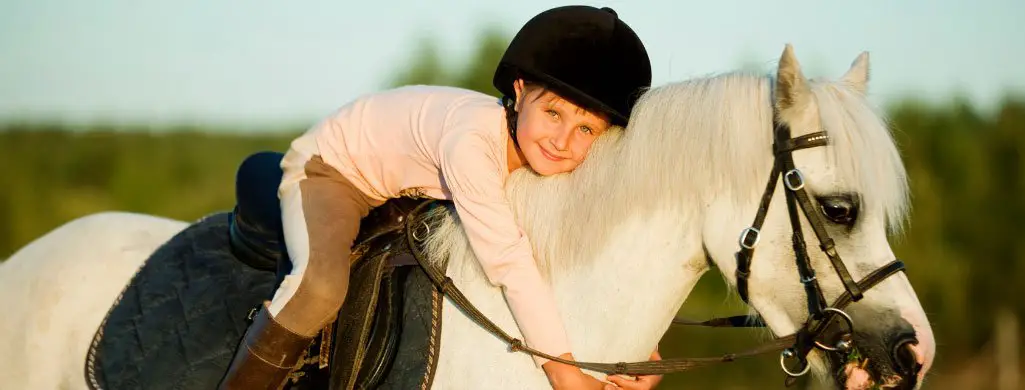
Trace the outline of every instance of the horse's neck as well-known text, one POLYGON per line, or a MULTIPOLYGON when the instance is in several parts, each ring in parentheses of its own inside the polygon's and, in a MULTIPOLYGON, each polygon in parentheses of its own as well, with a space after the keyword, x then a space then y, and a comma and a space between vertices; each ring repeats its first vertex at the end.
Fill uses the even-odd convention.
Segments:
MULTIPOLYGON (((645 360, 655 347, 681 305, 707 266, 702 248, 698 208, 688 203, 678 203, 670 208, 633 214, 603 228, 584 225, 576 229, 610 229, 603 234, 575 236, 576 242, 556 242, 550 237, 530 236, 538 244, 539 262, 545 263, 576 358, 599 361, 645 360), (575 252, 587 253, 587 259, 563 258, 549 249, 552 244, 562 247, 560 254, 579 256, 575 252)), ((483 313, 513 335, 519 335, 500 290, 488 284, 460 227, 450 215, 437 228, 429 243, 429 254, 448 257, 448 274, 483 313)), ((460 318, 449 321, 446 332, 459 331, 453 334, 480 332, 479 326, 460 318)), ((493 335, 479 335, 473 342, 495 342, 493 335)), ((540 207, 546 200, 539 200, 535 206, 540 207)))
POLYGON ((577 358, 603 361, 642 360, 646 359, 668 327, 672 319, 701 275, 707 269, 698 232, 680 235, 679 215, 662 213, 655 215, 636 215, 618 225, 616 231, 604 242, 588 243, 599 246, 596 257, 590 265, 553 273, 552 280, 577 358))
POLYGON ((550 278, 577 357, 601 360, 645 359, 657 343, 700 276, 707 268, 701 238, 702 212, 698 202, 684 199, 657 201, 628 202, 590 206, 581 194, 602 194, 600 190, 587 190, 579 187, 611 188, 609 184, 597 180, 611 180, 611 176, 579 180, 571 177, 542 179, 518 177, 526 181, 543 180, 545 184, 514 182, 524 192, 512 191, 515 204, 531 206, 518 212, 545 272, 550 278))

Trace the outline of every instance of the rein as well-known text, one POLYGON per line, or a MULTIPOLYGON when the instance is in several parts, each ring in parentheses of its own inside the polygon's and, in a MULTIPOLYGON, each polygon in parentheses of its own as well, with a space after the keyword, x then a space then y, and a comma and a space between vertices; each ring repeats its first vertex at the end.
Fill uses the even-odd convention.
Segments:
MULTIPOLYGON (((808 298, 809 317, 801 329, 790 335, 779 337, 749 350, 710 357, 684 358, 666 358, 656 361, 605 363, 568 360, 546 354, 527 346, 522 340, 512 337, 480 312, 439 268, 429 263, 419 244, 427 235, 417 233, 418 226, 430 227, 424 223, 417 224, 417 217, 426 207, 438 205, 437 200, 422 203, 412 210, 405 219, 407 244, 412 256, 423 269, 433 284, 474 322, 509 345, 511 351, 517 351, 580 368, 608 374, 635 375, 657 375, 681 372, 747 357, 780 352, 780 364, 787 377, 786 385, 793 385, 794 379, 807 373, 810 368, 805 356, 815 348, 830 352, 847 353, 853 346, 854 323, 842 309, 863 298, 863 293, 894 274, 906 270, 903 261, 895 260, 877 269, 859 281, 855 282, 840 259, 819 215, 815 212, 800 172, 795 168, 791 153, 796 150, 827 145, 829 137, 822 131, 790 139, 790 128, 785 124, 775 121, 774 164, 753 225, 743 230, 738 241, 740 249, 735 255, 737 263, 737 289, 744 302, 748 303, 748 280, 751 262, 777 181, 782 176, 793 233, 794 250, 800 277, 808 298), (809 260, 798 214, 798 205, 807 218, 820 242, 820 249, 825 252, 845 287, 845 292, 829 306, 824 305, 824 298, 809 260), (847 325, 839 339, 833 346, 820 340, 837 317, 847 325), (798 359, 801 369, 795 372, 787 368, 786 360, 798 359)), ((714 327, 765 327, 764 319, 756 315, 746 316, 742 315, 699 321, 676 318, 672 324, 714 327)))

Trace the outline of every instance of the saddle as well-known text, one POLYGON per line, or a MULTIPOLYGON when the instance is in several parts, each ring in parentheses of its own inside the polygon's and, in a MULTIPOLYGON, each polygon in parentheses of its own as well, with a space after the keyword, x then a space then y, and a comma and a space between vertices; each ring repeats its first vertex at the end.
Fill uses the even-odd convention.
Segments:
MULTIPOLYGON (((409 371, 423 372, 421 383, 401 387, 430 384, 436 364, 437 342, 440 335, 440 295, 412 256, 406 236, 406 218, 424 218, 411 213, 422 204, 433 200, 409 197, 390 200, 372 210, 363 218, 350 255, 350 282, 347 297, 335 321, 329 324, 316 336, 300 366, 289 376, 294 387, 323 388, 324 382, 329 382, 329 388, 346 390, 381 387, 386 373, 393 373, 395 378, 413 378, 409 371), (396 353, 400 344, 416 352, 396 361, 396 353), (414 315, 410 321, 419 325, 405 323, 402 315, 414 315), (409 339, 400 343, 404 329, 409 339), (415 355, 427 360, 411 361, 415 355)), ((281 178, 280 166, 281 153, 263 152, 252 155, 243 162, 236 181, 239 202, 232 214, 229 236, 233 253, 244 263, 256 268, 277 272, 275 290, 292 268, 284 244, 277 191, 281 178)))
MULTIPOLYGON (((86 382, 92 390, 132 388, 166 389, 181 388, 216 388, 258 304, 271 297, 290 267, 283 248, 251 246, 260 239, 280 233, 275 226, 242 221, 237 209, 209 215, 177 234, 150 256, 115 301, 94 336, 88 352, 85 367, 86 382)), ((348 297, 335 320, 317 335, 286 384, 287 389, 391 389, 430 388, 437 367, 443 294, 434 286, 424 269, 411 257, 404 223, 412 217, 418 225, 429 223, 423 213, 409 214, 426 199, 400 198, 381 205, 364 218, 352 252, 348 297)), ((249 183, 258 196, 274 196, 280 176, 266 175, 267 179, 249 183)), ((265 215, 281 215, 276 210, 263 210, 265 215)))
POLYGON ((427 200, 401 198, 392 200, 373 210, 361 223, 361 231, 352 250, 349 292, 336 320, 322 331, 307 354, 306 364, 293 374, 293 380, 301 380, 302 375, 329 368, 329 388, 343 390, 378 388, 429 388, 437 365, 440 336, 442 294, 433 285, 425 272, 413 258, 406 239, 405 220, 414 208, 427 200), (330 346, 332 337, 336 341, 325 357, 325 345, 330 346))

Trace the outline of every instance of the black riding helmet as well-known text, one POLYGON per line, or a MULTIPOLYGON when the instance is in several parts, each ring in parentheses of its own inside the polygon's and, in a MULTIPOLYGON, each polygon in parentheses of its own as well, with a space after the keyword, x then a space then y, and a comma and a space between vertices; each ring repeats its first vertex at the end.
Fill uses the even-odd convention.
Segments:
POLYGON ((540 82, 572 102, 587 109, 605 113, 613 124, 625 126, 636 101, 651 84, 650 61, 644 46, 634 31, 610 8, 598 8, 587 6, 565 6, 544 11, 527 22, 515 36, 501 59, 493 79, 494 86, 508 98, 515 98, 513 83, 519 77, 540 82))

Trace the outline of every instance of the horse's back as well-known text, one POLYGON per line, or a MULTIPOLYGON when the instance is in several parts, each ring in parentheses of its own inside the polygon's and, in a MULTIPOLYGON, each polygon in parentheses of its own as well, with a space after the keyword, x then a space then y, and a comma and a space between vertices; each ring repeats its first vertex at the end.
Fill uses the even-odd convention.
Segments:
POLYGON ((0 379, 0 388, 84 388, 82 376, 66 378, 62 374, 80 371, 93 333, 117 295, 154 250, 188 225, 184 222, 140 214, 121 212, 103 212, 75 219, 53 230, 22 248, 0 265, 0 295, 6 308, 0 318, 0 379))

